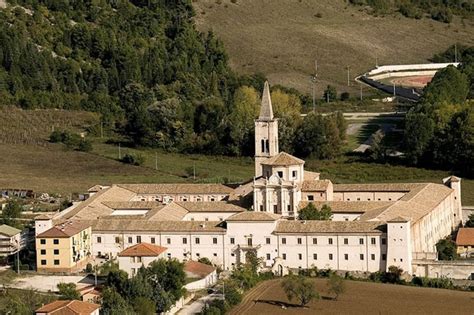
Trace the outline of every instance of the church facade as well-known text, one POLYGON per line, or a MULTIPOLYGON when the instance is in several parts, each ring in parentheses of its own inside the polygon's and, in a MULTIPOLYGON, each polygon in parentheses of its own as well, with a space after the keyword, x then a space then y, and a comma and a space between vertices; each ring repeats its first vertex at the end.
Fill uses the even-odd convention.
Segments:
POLYGON ((411 274, 424 275, 416 261, 435 259, 437 242, 451 233, 461 222, 461 180, 453 176, 436 183, 333 184, 330 180, 319 179, 321 174, 304 170, 304 161, 287 153, 278 151, 278 120, 273 114, 269 84, 265 83, 260 113, 255 122, 255 179, 234 189, 220 184, 118 184, 110 186, 93 186, 90 198, 52 217, 39 217, 36 222, 37 234, 64 222, 88 223, 92 228, 92 249, 89 255, 114 259, 124 250, 139 243, 147 243, 165 248, 162 256, 187 261, 207 257, 217 266, 229 270, 245 262, 247 252, 254 251, 263 261, 262 267, 280 273, 287 269, 310 268, 371 272, 387 270, 391 265, 396 266, 411 274), (302 221, 297 219, 299 210, 311 203, 319 208, 324 205, 331 207, 333 215, 330 221, 302 221), (239 201, 253 197, 252 209, 245 209, 239 201))

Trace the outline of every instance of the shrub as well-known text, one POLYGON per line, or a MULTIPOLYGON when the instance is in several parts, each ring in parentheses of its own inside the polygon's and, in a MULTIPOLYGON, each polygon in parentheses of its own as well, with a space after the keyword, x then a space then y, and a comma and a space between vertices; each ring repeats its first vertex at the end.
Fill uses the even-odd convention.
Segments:
POLYGON ((124 163, 138 166, 143 164, 145 159, 143 155, 136 153, 138 154, 126 154, 122 157, 121 161, 124 163))
POLYGON ((451 11, 447 8, 436 8, 432 10, 431 15, 432 19, 445 23, 450 23, 452 20, 452 15, 451 11))
POLYGON ((341 101, 345 101, 349 100, 350 96, 351 95, 347 92, 343 92, 340 97, 341 101))
POLYGON ((454 288, 453 282, 449 279, 445 278, 438 278, 418 277, 414 277, 411 282, 412 284, 417 286, 424 287, 437 288, 450 289, 454 288))
POLYGON ((89 152, 93 149, 91 141, 83 139, 79 144, 78 146, 78 150, 84 152, 89 152))
POLYGON ((50 134, 49 141, 53 143, 58 143, 63 141, 63 133, 59 131, 54 131, 50 134))

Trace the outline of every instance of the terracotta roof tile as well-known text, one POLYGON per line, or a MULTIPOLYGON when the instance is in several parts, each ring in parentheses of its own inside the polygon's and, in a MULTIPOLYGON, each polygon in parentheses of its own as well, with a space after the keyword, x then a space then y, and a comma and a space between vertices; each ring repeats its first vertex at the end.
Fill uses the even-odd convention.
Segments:
POLYGON ((119 186, 129 190, 138 194, 229 194, 234 190, 227 186, 220 184, 120 184, 119 186))
POLYGON ((38 235, 37 234, 37 238, 67 238, 77 234, 87 228, 92 226, 88 223, 76 221, 67 221, 63 223, 58 225, 57 225, 46 231, 38 235))
POLYGON ((36 313, 63 314, 67 314, 88 315, 100 308, 100 305, 92 303, 75 300, 72 301, 68 300, 61 301, 55 301, 44 306, 36 310, 36 313))
POLYGON ((382 233, 384 226, 379 222, 344 221, 322 221, 310 220, 304 221, 296 220, 294 221, 279 221, 275 230, 274 233, 382 233))
POLYGON ((299 205, 299 209, 306 207, 309 203, 313 203, 318 209, 324 205, 328 205, 334 213, 363 213, 379 209, 385 209, 389 206, 395 203, 395 201, 301 201, 299 205))
POLYGON ((125 249, 117 255, 122 257, 139 256, 154 257, 158 256, 167 250, 167 248, 165 247, 160 246, 146 243, 141 243, 134 245, 125 249))
POLYGON ((456 244, 459 246, 474 246, 474 228, 460 228, 457 234, 456 240, 456 244))
POLYGON ((190 212, 241 212, 246 211, 246 209, 234 204, 227 202, 220 201, 209 202, 175 202, 190 212))
POLYGON ((302 191, 306 192, 313 191, 326 191, 331 184, 331 180, 305 180, 302 185, 302 191))
POLYGON ((280 152, 280 153, 262 162, 263 165, 282 166, 295 165, 299 165, 304 164, 304 161, 289 154, 285 152, 280 152))
POLYGON ((281 216, 280 215, 267 212, 253 211, 247 211, 236 214, 235 214, 226 219, 226 221, 232 222, 233 221, 274 221, 278 220, 281 216))
POLYGON ((205 278, 208 275, 216 270, 216 268, 212 266, 195 261, 191 260, 190 260, 186 262, 184 266, 184 270, 185 272, 201 278, 205 278))
POLYGON ((221 232, 225 232, 221 222, 213 221, 166 221, 144 220, 114 219, 106 220, 99 219, 90 221, 93 225, 92 226, 93 231, 97 232, 98 231, 104 232, 111 231, 139 231, 162 232, 213 232, 217 233, 221 232))
POLYGON ((388 191, 393 192, 408 192, 414 188, 421 185, 425 185, 427 184, 413 183, 376 183, 372 184, 334 184, 333 188, 334 192, 345 192, 366 191, 371 192, 375 191, 380 192, 384 192, 388 191))

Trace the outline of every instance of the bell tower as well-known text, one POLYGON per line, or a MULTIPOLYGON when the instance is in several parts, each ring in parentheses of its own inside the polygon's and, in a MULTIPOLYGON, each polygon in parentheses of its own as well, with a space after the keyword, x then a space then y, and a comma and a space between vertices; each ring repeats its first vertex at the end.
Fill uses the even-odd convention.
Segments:
POLYGON ((268 81, 266 81, 264 86, 259 117, 255 121, 255 177, 262 176, 262 167, 261 163, 267 159, 279 154, 278 143, 278 121, 274 118, 268 81))

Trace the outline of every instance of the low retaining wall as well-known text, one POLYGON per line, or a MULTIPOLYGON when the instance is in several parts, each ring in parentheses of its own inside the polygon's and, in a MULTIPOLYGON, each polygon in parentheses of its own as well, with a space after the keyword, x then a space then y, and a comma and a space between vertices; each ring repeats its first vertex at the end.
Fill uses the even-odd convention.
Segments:
MULTIPOLYGON (((402 97, 409 100, 418 101, 420 97, 420 94, 415 91, 417 90, 413 89, 406 88, 399 86, 395 86, 395 95, 398 96, 402 97)), ((358 78, 363 82, 371 86, 393 95, 394 90, 393 85, 387 85, 377 81, 371 79, 365 76, 362 76, 358 78)))
POLYGON ((412 263, 413 273, 417 276, 433 278, 439 278, 443 277, 455 279, 474 280, 474 261, 469 260, 463 261, 459 260, 455 261, 436 261, 414 260, 412 263))
POLYGON ((388 78, 404 77, 415 76, 432 76, 438 71, 434 70, 427 70, 425 71, 410 71, 392 72, 384 73, 371 76, 369 76, 370 79, 377 80, 382 80, 388 78))

